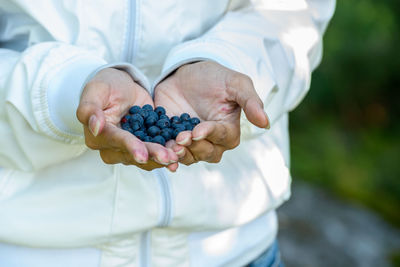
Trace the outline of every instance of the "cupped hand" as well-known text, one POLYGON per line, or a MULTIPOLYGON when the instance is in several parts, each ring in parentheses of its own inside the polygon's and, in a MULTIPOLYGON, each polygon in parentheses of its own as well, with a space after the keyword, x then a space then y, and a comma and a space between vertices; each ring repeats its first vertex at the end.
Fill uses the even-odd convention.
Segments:
POLYGON ((153 105, 153 101, 148 92, 133 80, 129 74, 123 71, 111 68, 107 68, 102 70, 92 79, 87 83, 82 93, 79 106, 76 113, 79 121, 83 124, 84 128, 85 142, 88 147, 94 150, 99 150, 102 160, 108 164, 114 164, 121 163, 127 165, 135 165, 145 170, 150 170, 167 166, 171 171, 175 171, 178 166, 177 162, 178 158, 172 149, 168 149, 158 144, 143 142, 139 139, 127 131, 121 129, 119 124, 121 119, 128 111, 131 106, 136 105, 142 106, 146 104, 153 105))
POLYGON ((185 112, 193 116, 200 118, 201 122, 191 131, 184 131, 177 136, 176 141, 169 141, 166 147, 171 147, 180 157, 179 161, 186 165, 201 161, 216 163, 220 161, 223 153, 227 150, 235 148, 240 142, 240 114, 242 109, 250 122, 261 128, 269 128, 269 120, 263 108, 263 104, 255 91, 252 81, 248 76, 232 70, 212 61, 203 61, 184 65, 163 81, 155 89, 154 102, 156 106, 164 106, 169 116, 178 115, 185 112))

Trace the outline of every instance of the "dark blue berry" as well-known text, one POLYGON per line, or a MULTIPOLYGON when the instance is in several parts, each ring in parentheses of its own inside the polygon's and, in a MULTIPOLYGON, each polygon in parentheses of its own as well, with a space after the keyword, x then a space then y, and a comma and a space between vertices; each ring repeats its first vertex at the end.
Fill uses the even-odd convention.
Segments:
POLYGON ((200 123, 200 119, 196 118, 198 117, 194 117, 190 119, 191 124, 195 126, 200 123))
POLYGON ((177 116, 172 116, 170 120, 171 124, 179 124, 181 121, 179 117, 177 116))
POLYGON ((171 124, 171 126, 173 129, 182 128, 184 129, 186 127, 182 124, 173 124, 175 123, 171 124))
POLYGON ((185 131, 186 130, 192 131, 194 127, 189 121, 186 121, 181 124, 185 127, 185 131))
POLYGON ((144 121, 144 119, 138 114, 135 114, 131 115, 131 116, 129 120, 129 123, 132 124, 134 122, 139 122, 140 125, 143 125, 144 121))
POLYGON ((156 136, 152 139, 153 144, 154 143, 157 143, 162 145, 164 146, 166 142, 164 138, 162 136, 158 135, 156 136))
POLYGON ((149 114, 149 110, 147 110, 141 109, 138 114, 140 114, 140 115, 143 119, 147 118, 149 114))
POLYGON ((146 142, 152 142, 153 138, 152 137, 147 135, 147 136, 144 137, 143 141, 146 142))
POLYGON ((165 119, 161 119, 156 122, 156 126, 160 128, 161 129, 167 128, 170 127, 170 123, 169 120, 165 119))
POLYGON ((165 128, 161 130, 160 135, 161 136, 166 140, 164 141, 170 141, 168 140, 172 139, 173 131, 171 128, 165 128))
POLYGON ((143 141, 146 136, 146 133, 142 131, 135 131, 133 134, 138 138, 143 141))
POLYGON ((135 114, 140 113, 138 112, 142 109, 140 108, 142 107, 136 105, 132 106, 129 110, 130 115, 131 114, 135 114))
POLYGON ((159 116, 167 114, 166 113, 166 112, 164 108, 160 106, 156 107, 154 110, 159 116))
POLYGON ((131 128, 129 123, 123 123, 121 126, 122 129, 125 130, 129 131, 131 128))
POLYGON ((159 119, 162 120, 160 119, 165 119, 169 120, 169 117, 167 115, 163 114, 161 115, 159 115, 159 119))
POLYGON ((135 132, 141 129, 142 126, 139 121, 134 121, 130 123, 130 126, 134 132, 135 132))
POLYGON ((149 104, 147 104, 143 106, 142 109, 144 110, 153 111, 153 107, 149 104))
POLYGON ((145 125, 147 128, 153 126, 157 121, 157 117, 153 116, 151 116, 149 115, 146 119, 145 121, 145 125))
POLYGON ((148 117, 153 116, 151 117, 155 117, 158 121, 159 119, 159 115, 154 111, 149 111, 149 113, 148 117))
POLYGON ((160 129, 156 126, 151 126, 151 127, 147 129, 147 131, 148 135, 153 137, 159 135, 160 131, 160 129))
POLYGON ((182 121, 186 121, 190 120, 190 115, 187 113, 182 113, 180 117, 181 121, 184 122, 182 121))

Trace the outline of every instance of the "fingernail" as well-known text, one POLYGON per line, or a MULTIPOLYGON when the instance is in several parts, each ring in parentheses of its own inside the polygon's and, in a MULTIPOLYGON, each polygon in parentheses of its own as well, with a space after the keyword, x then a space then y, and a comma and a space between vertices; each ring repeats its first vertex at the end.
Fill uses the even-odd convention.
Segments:
POLYGON ((177 162, 176 160, 170 160, 169 164, 170 162, 170 164, 174 163, 178 163, 177 162))
POLYGON ((139 163, 140 164, 144 164, 147 162, 143 160, 136 157, 134 157, 135 161, 139 163))
POLYGON ((182 149, 176 152, 175 152, 178 156, 182 156, 184 153, 185 149, 183 147, 182 149))
POLYGON ((157 162, 163 165, 169 165, 169 163, 162 160, 157 156, 156 161, 157 159, 157 162))
POLYGON ((192 140, 197 141, 204 139, 206 137, 203 135, 200 136, 192 138, 192 140))
POLYGON ((136 160, 139 164, 143 164, 147 163, 147 161, 143 155, 134 155, 134 156, 135 162, 136 160))
POLYGON ((270 120, 266 112, 264 111, 265 116, 267 117, 267 121, 268 123, 266 127, 264 128, 268 130, 270 129, 270 120))
POLYGON ((189 142, 190 138, 191 137, 186 137, 185 139, 179 142, 176 143, 182 145, 183 145, 189 142))
POLYGON ((89 120, 89 129, 94 136, 96 137, 98 135, 100 127, 100 122, 95 115, 92 115, 89 120))

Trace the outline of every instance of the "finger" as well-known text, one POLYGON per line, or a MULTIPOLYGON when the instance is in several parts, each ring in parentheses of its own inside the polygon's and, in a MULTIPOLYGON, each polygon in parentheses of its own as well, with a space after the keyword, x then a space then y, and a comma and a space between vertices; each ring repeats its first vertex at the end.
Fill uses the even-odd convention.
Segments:
POLYGON ((192 140, 192 132, 190 131, 182 131, 184 132, 180 132, 176 138, 176 143, 183 146, 189 146, 191 144, 192 140))
POLYGON ((206 140, 199 140, 201 141, 196 141, 191 144, 188 148, 192 155, 193 155, 194 161, 205 161, 209 162, 210 161, 214 158, 215 154, 215 146, 210 142, 206 140))
POLYGON ((173 150, 174 152, 178 157, 178 159, 182 158, 184 156, 185 152, 185 147, 177 144, 175 141, 176 140, 170 139, 165 145, 165 147, 173 150))
POLYGON ((103 132, 96 137, 87 134, 88 129, 89 128, 85 127, 85 141, 87 146, 92 149, 99 150, 108 149, 112 149, 118 151, 123 151, 131 153, 137 162, 142 163, 146 163, 148 160, 148 152, 145 144, 136 137, 130 133, 119 128, 111 124, 107 123, 104 128, 103 132))
POLYGON ((89 82, 85 87, 82 93, 79 105, 77 109, 76 115, 79 121, 83 124, 89 127, 91 133, 96 136, 101 132, 106 122, 105 117, 103 110, 107 105, 110 93, 110 88, 107 84, 98 82, 89 82))
POLYGON ((169 158, 169 162, 170 164, 177 163, 178 161, 178 157, 176 153, 170 148, 167 148, 169 158))
POLYGON ((178 168, 179 164, 178 163, 175 163, 171 164, 166 167, 169 171, 173 172, 177 172, 176 171, 178 168))
POLYGON ((152 169, 160 168, 164 167, 164 166, 155 162, 151 160, 144 164, 139 163, 131 156, 133 155, 128 152, 124 151, 118 151, 110 149, 103 149, 105 150, 100 150, 100 155, 104 163, 109 164, 117 164, 121 163, 125 165, 134 165, 144 170, 149 171, 154 170, 152 169))
POLYGON ((187 166, 191 165, 191 164, 199 162, 194 158, 194 157, 190 150, 187 148, 182 146, 183 152, 181 157, 180 155, 179 162, 187 166))
POLYGON ((268 117, 263 108, 263 103, 255 90, 252 80, 247 76, 243 74, 239 73, 233 74, 227 82, 228 95, 232 98, 228 100, 238 103, 245 113, 248 120, 255 125, 261 128, 265 128, 269 129, 270 123, 268 117))
POLYGON ((171 153, 168 149, 159 144, 146 142, 145 145, 148 151, 149 155, 150 158, 156 162, 165 166, 169 165, 173 162, 177 162, 178 161, 178 157, 175 153, 171 153))
MULTIPOLYGON (((173 153, 179 157, 172 148, 175 144, 176 146, 175 140, 169 140, 165 145, 165 146, 169 151, 173 153)), ((176 172, 177 169, 179 165, 178 163, 173 163, 169 165, 166 168, 172 172, 176 172)))
POLYGON ((166 147, 172 149, 178 157, 179 158, 179 162, 183 164, 188 166, 192 164, 197 162, 194 158, 191 152, 187 148, 176 143, 175 140, 171 140, 166 143, 166 147))
POLYGON ((197 141, 203 140, 207 140, 216 145, 221 145, 226 147, 230 149, 235 147, 239 144, 240 140, 240 126, 239 121, 236 123, 232 123, 212 121, 205 121, 196 126, 193 131, 192 136, 193 136, 192 140, 197 141))

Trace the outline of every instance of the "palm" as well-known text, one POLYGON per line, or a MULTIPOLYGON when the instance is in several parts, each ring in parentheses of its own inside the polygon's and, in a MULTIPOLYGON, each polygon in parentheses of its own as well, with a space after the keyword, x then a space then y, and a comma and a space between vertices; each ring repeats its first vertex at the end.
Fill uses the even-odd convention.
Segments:
POLYGON ((110 94, 108 99, 108 103, 104 110, 105 118, 106 116, 106 121, 114 125, 118 124, 122 116, 126 114, 130 107, 134 105, 142 106, 146 104, 149 104, 153 105, 153 101, 150 95, 147 91, 137 84, 132 85, 133 88, 128 88, 131 90, 120 90, 120 88, 110 90, 110 94))
POLYGON ((165 106, 168 116, 177 115, 185 112, 191 115, 199 118, 203 121, 213 121, 229 123, 233 123, 237 121, 240 115, 240 107, 234 102, 228 100, 224 83, 214 80, 204 81, 200 83, 196 80, 199 78, 194 75, 183 82, 178 81, 171 77, 164 81, 156 88, 155 101, 155 106, 165 106))

